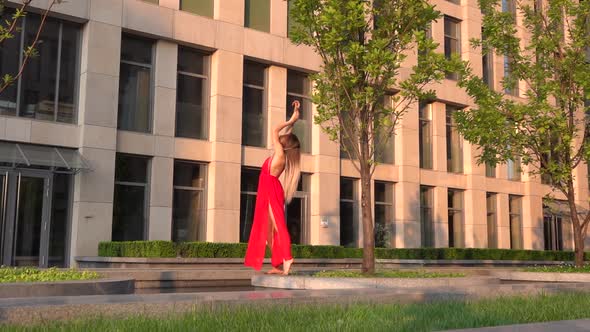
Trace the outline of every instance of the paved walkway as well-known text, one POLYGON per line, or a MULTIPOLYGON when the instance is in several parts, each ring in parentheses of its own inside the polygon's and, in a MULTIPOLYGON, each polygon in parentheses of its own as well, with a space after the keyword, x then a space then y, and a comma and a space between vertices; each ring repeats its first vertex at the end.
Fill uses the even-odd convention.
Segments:
POLYGON ((542 323, 514 325, 495 327, 457 330, 447 331, 448 332, 552 332, 556 331, 563 332, 586 332, 590 331, 590 319, 585 319, 583 320, 577 320, 561 321, 542 323))
POLYGON ((137 314, 143 314, 154 316, 191 311, 198 307, 225 307, 235 305, 267 305, 317 303, 329 304, 364 303, 416 303, 445 300, 469 300, 506 295, 529 295, 541 293, 552 293, 564 291, 590 291, 588 284, 554 284, 536 283, 534 284, 507 284, 458 288, 448 287, 443 290, 435 289, 406 288, 378 289, 314 290, 263 290, 230 292, 147 294, 115 295, 0 299, 0 322, 20 324, 84 317, 88 315, 122 317, 137 314))

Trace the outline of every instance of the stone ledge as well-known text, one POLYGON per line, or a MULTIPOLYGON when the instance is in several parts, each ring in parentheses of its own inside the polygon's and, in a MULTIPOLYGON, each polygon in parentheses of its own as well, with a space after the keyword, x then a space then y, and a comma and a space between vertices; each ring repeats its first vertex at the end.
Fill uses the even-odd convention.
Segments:
POLYGON ((547 272, 532 272, 510 271, 494 271, 490 274, 503 280, 525 281, 546 282, 558 282, 581 283, 590 283, 590 273, 569 273, 547 272))
POLYGON ((446 278, 328 278, 304 276, 284 276, 262 275, 256 275, 251 278, 252 286, 259 287, 289 289, 306 289, 310 290, 327 289, 346 289, 369 288, 420 288, 425 289, 434 288, 465 287, 500 284, 500 279, 495 277, 468 277, 446 278))
POLYGON ((4 283, 0 284, 0 298, 46 297, 51 296, 68 296, 91 295, 133 294, 135 288, 134 283, 134 279, 97 279, 95 280, 69 281, 49 282, 13 283, 4 283))

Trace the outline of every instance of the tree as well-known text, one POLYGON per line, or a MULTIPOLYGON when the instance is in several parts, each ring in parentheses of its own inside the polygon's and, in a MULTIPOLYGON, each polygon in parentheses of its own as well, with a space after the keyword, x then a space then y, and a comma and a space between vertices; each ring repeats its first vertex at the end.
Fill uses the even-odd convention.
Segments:
MULTIPOLYGON (((39 56, 35 46, 38 44, 40 35, 45 25, 47 17, 53 6, 62 2, 64 0, 52 0, 42 14, 41 22, 37 30, 35 39, 28 45, 24 46, 22 62, 19 67, 14 72, 8 73, 0 73, 2 76, 0 82, 0 94, 7 88, 19 79, 22 74, 31 57, 39 56)), ((32 0, 21 0, 20 5, 15 10, 10 19, 0 22, 0 48, 6 40, 14 38, 16 33, 19 31, 19 23, 25 16, 32 0)), ((6 0, 0 0, 0 14, 4 14, 6 0)))
POLYGON ((575 264, 581 266, 584 261, 584 243, 590 221, 590 213, 580 211, 575 201, 578 196, 575 185, 574 169, 590 161, 590 119, 584 115, 590 110, 586 102, 590 97, 590 7, 590 1, 567 0, 535 1, 516 1, 511 12, 505 2, 503 11, 498 0, 480 0, 480 5, 484 18, 482 22, 484 38, 473 40, 471 45, 481 49, 484 54, 494 53, 498 56, 504 57, 507 69, 502 84, 505 91, 517 91, 518 84, 526 87, 519 98, 504 97, 504 91, 493 91, 470 69, 466 70, 460 83, 474 100, 476 108, 457 113, 458 128, 467 140, 480 146, 482 151, 479 160, 491 164, 503 163, 520 157, 523 164, 528 165, 531 173, 540 176, 553 187, 553 192, 562 194, 567 200, 573 229, 575 249, 575 264), (516 26, 516 11, 523 21, 516 26))
POLYGON ((291 0, 291 17, 296 23, 291 26, 290 35, 294 43, 311 46, 323 60, 321 72, 312 76, 315 83, 315 90, 312 98, 318 109, 313 119, 333 141, 341 141, 344 149, 348 154, 360 176, 361 182, 361 202, 363 237, 363 272, 373 274, 375 268, 373 223, 371 204, 371 181, 376 165, 374 157, 380 153, 388 138, 393 135, 396 125, 406 112, 419 100, 432 98, 435 92, 426 89, 427 84, 443 80, 446 71, 457 71, 460 63, 457 58, 449 61, 442 55, 434 52, 437 45, 424 34, 432 21, 440 17, 440 13, 425 0, 291 0), (408 55, 420 53, 417 64, 412 69, 411 73, 401 78, 400 70, 408 55), (383 102, 384 95, 395 92, 391 107, 383 102))

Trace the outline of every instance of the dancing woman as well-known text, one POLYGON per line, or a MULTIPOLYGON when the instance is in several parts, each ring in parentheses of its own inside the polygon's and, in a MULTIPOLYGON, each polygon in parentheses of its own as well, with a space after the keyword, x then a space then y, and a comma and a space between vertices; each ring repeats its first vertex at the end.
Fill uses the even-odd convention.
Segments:
POLYGON ((285 202, 290 202, 297 187, 300 175, 300 143, 296 135, 292 133, 293 126, 299 118, 299 111, 300 105, 299 101, 294 101, 292 105, 294 109, 293 114, 289 121, 282 123, 273 129, 274 154, 265 160, 260 173, 254 217, 244 264, 257 270, 261 269, 265 253, 265 246, 268 245, 272 253, 271 263, 273 268, 266 274, 281 274, 288 275, 293 261, 291 254, 291 240, 286 226, 285 213, 285 202), (283 180, 284 190, 279 178, 284 172, 285 176, 283 180), (284 134, 280 134, 283 129, 287 129, 284 134), (278 268, 283 264, 283 269, 278 268))

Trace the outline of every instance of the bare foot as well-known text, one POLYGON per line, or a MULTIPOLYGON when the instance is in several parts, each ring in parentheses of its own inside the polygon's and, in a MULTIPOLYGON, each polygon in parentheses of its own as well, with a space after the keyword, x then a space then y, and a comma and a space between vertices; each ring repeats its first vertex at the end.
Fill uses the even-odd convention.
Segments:
POLYGON ((288 275, 290 271, 291 266, 293 263, 293 259, 291 259, 283 262, 283 273, 284 275, 288 275))
POLYGON ((285 273, 281 270, 274 267, 269 271, 265 272, 265 274, 282 274, 285 273))

